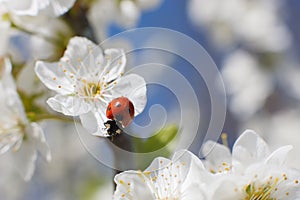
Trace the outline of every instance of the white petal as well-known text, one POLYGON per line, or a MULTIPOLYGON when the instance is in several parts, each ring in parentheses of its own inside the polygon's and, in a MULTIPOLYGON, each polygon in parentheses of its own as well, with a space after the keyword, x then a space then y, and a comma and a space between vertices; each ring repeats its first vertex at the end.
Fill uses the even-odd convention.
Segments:
MULTIPOLYGON (((18 150, 22 142, 23 136, 20 132, 16 131, 12 132, 6 132, 2 135, 0 137, 0 155, 6 153, 7 151, 11 149, 14 149, 18 150)), ((3 123, 3 121, 0 122, 3 123)))
POLYGON ((241 194, 234 189, 239 188, 239 185, 238 185, 234 182, 230 180, 225 180, 227 179, 223 180, 222 180, 215 183, 216 185, 212 186, 217 188, 215 189, 211 199, 214 200, 234 200, 239 199, 241 198, 241 194))
POLYGON ((203 171, 204 169, 204 168, 203 164, 199 158, 192 153, 186 150, 180 150, 175 153, 172 158, 172 162, 176 164, 177 163, 183 165, 181 173, 183 177, 187 177, 187 173, 191 173, 203 171))
POLYGON ((130 74, 121 78, 113 89, 112 92, 112 96, 114 97, 118 97, 123 96, 128 98, 133 103, 135 110, 135 116, 141 113, 144 109, 147 102, 146 92, 147 92, 145 80, 140 76, 135 74, 130 74))
POLYGON ((64 13, 70 9, 73 5, 75 1, 76 0, 42 0, 44 1, 28 0, 23 1, 15 0, 10 0, 8 4, 9 7, 12 12, 17 15, 29 15, 34 16, 38 15, 43 10, 42 14, 46 14, 50 16, 58 16, 64 13))
POLYGON ((107 23, 113 20, 115 16, 116 9, 115 2, 110 0, 106 0, 102 1, 95 1, 88 11, 87 17, 95 33, 97 40, 98 41, 102 41, 107 38, 107 32, 108 26, 107 28, 107 23))
POLYGON ((105 52, 106 62, 106 66, 103 72, 104 73, 106 74, 105 77, 106 82, 109 82, 114 80, 121 76, 124 72, 126 64, 126 57, 124 51, 121 49, 106 49, 105 52))
POLYGON ((3 73, 1 77, 0 88, 3 104, 9 111, 10 115, 17 115, 24 123, 27 122, 27 116, 26 118, 24 107, 22 103, 16 88, 15 81, 11 73, 12 66, 10 60, 8 59, 4 59, 4 66, 0 66, 0 67, 4 67, 4 70, 3 68, 1 69, 2 73, 3 73))
POLYGON ((37 4, 36 4, 34 0, 26 1, 11 0, 6 2, 5 2, 7 7, 8 7, 10 11, 17 15, 37 15, 39 8, 37 4))
POLYGON ((81 115, 90 111, 91 107, 91 105, 80 98, 72 96, 64 95, 57 95, 53 97, 52 97, 47 100, 48 105, 54 110, 68 116, 76 116, 81 115))
POLYGON ((35 162, 37 158, 37 153, 35 149, 34 144, 29 139, 24 141, 23 142, 19 150, 15 152, 11 152, 14 166, 16 167, 20 174, 24 179, 25 181, 29 181, 31 178, 34 172, 35 168, 35 162))
POLYGON ((134 26, 137 22, 140 17, 141 13, 141 10, 137 7, 136 3, 130 0, 122 0, 119 6, 120 7, 120 11, 122 15, 122 16, 116 19, 120 21, 119 23, 123 25, 124 27, 128 28, 134 26))
POLYGON ((43 132, 42 128, 36 123, 31 123, 32 128, 32 132, 27 134, 31 136, 33 141, 34 141, 36 147, 39 152, 48 162, 51 161, 51 154, 50 149, 46 141, 46 139, 43 132))
POLYGON ((222 165, 222 163, 226 163, 231 164, 231 153, 228 147, 225 146, 212 141, 207 141, 204 145, 202 151, 202 152, 206 159, 209 163, 216 167, 222 165))
POLYGON ((196 196, 200 198, 198 199, 203 199, 204 197, 201 190, 200 185, 203 185, 203 182, 206 181, 210 180, 210 178, 205 170, 204 166, 201 160, 196 156, 190 152, 186 150, 180 150, 175 153, 172 159, 172 161, 174 164, 173 172, 174 170, 180 176, 180 180, 184 183, 182 185, 175 189, 177 190, 181 190, 184 194, 183 194, 186 199, 188 199, 188 196, 192 196, 191 192, 199 190, 198 191, 200 196, 196 196))
POLYGON ((286 145, 288 146, 284 146, 279 148, 273 152, 271 154, 266 160, 265 163, 277 166, 282 166, 285 162, 287 158, 288 154, 292 149, 293 147, 290 145, 286 145))
POLYGON ((171 160, 168 159, 163 157, 159 157, 155 158, 145 171, 146 172, 150 172, 164 169, 164 168, 168 167, 171 161, 171 160))
POLYGON ((58 63, 49 63, 38 61, 35 67, 35 71, 40 80, 50 89, 55 91, 61 94, 70 94, 74 93, 74 88, 71 81, 66 75, 63 71, 63 70, 59 65, 58 63))
POLYGON ((120 174, 116 175, 114 180, 117 185, 116 191, 115 191, 114 195, 114 199, 117 200, 123 199, 134 200, 140 199, 151 200, 155 200, 155 199, 150 188, 148 187, 147 183, 147 179, 142 173, 142 172, 131 171, 127 171, 120 174))
POLYGON ((207 200, 208 198, 206 194, 205 196, 205 192, 202 190, 200 185, 195 183, 191 183, 193 184, 189 184, 186 188, 188 189, 184 190, 183 190, 180 200, 207 200))
POLYGON ((102 110, 100 107, 99 111, 100 110, 99 112, 93 112, 91 111, 87 113, 80 115, 80 119, 83 127, 90 133, 93 135, 103 137, 107 137, 107 135, 105 129, 104 122, 108 121, 103 111, 103 107, 102 110))
POLYGON ((76 0, 50 0, 50 4, 43 10, 43 14, 47 14, 49 16, 58 16, 63 14, 69 10, 72 7, 76 0))
POLYGON ((56 59, 58 53, 56 47, 57 49, 57 46, 51 42, 44 38, 39 36, 40 35, 32 35, 30 38, 30 49, 31 55, 32 55, 34 60, 51 60, 56 59))
POLYGON ((96 67, 97 63, 103 63, 103 54, 102 49, 91 41, 83 37, 76 37, 78 36, 71 38, 67 46, 67 48, 65 52, 63 58, 62 56, 61 61, 69 63, 71 68, 70 71, 78 71, 78 66, 82 67, 80 69, 81 76, 82 75, 86 73, 91 71, 88 71, 94 68, 92 67, 96 67))
POLYGON ((233 147, 233 151, 232 153, 233 159, 245 165, 265 159, 269 154, 269 150, 268 146, 262 138, 253 131, 251 130, 246 130, 236 141, 233 147))

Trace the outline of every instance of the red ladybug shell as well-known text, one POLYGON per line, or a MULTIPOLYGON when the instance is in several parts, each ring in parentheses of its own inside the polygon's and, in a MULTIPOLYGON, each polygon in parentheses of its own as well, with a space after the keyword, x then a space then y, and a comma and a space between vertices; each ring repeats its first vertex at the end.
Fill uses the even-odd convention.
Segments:
POLYGON ((124 97, 118 97, 120 98, 113 99, 108 105, 106 111, 106 115, 108 119, 115 120, 121 123, 122 126, 125 127, 129 125, 132 121, 134 117, 134 108, 133 104, 128 98, 124 97))

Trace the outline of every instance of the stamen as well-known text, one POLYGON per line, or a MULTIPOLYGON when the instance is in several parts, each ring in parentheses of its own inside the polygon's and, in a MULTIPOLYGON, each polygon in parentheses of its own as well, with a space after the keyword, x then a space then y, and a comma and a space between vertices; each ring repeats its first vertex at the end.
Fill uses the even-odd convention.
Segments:
POLYGON ((228 142, 228 135, 226 133, 222 133, 221 136, 222 144, 227 147, 229 147, 228 142))

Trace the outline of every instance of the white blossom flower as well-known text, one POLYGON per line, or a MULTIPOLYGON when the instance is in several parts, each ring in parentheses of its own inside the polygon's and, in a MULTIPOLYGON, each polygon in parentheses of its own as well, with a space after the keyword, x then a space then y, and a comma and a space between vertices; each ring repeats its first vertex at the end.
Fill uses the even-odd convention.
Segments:
MULTIPOLYGON (((232 52, 224 59, 223 66, 221 71, 223 78, 229 97, 229 108, 232 113, 237 116, 240 121, 248 121, 252 117, 258 118, 259 111, 268 103, 267 99, 275 93, 282 92, 291 96, 291 97, 299 99, 300 95, 299 96, 298 84, 300 75, 300 71, 297 66, 297 62, 293 56, 286 55, 281 57, 281 59, 277 59, 272 65, 261 63, 257 57, 253 54, 244 50, 237 50, 232 52)), ((250 126, 246 125, 244 128, 250 126)))
POLYGON ((281 147, 271 153, 268 146, 254 131, 247 130, 238 138, 233 147, 232 157, 228 148, 222 145, 215 145, 214 141, 206 143, 203 149, 205 155, 207 155, 205 163, 207 170, 215 174, 216 178, 216 182, 214 184, 215 190, 210 199, 230 200, 228 199, 244 199, 248 200, 253 199, 269 200, 274 199, 300 199, 300 185, 299 180, 300 176, 300 172, 288 167, 285 163, 286 158, 289 152, 292 148, 290 145, 281 147))
POLYGON ((54 110, 68 116, 80 116, 82 124, 88 131, 94 135, 101 136, 106 136, 104 122, 107 120, 105 115, 106 107, 111 100, 120 96, 124 96, 131 100, 135 108, 135 115, 142 112, 146 103, 146 84, 143 78, 135 74, 123 75, 126 63, 125 53, 119 49, 107 49, 104 51, 89 40, 79 37, 75 37, 70 40, 64 55, 59 62, 55 63, 37 62, 35 70, 38 77, 48 88, 55 91, 57 95, 48 99, 47 104, 54 110))
POLYGON ((188 7, 191 19, 197 25, 207 28, 216 44, 222 47, 226 47, 241 43, 247 47, 256 50, 274 52, 281 52, 287 49, 291 42, 291 37, 287 27, 285 25, 279 14, 279 10, 282 10, 280 1, 274 0, 256 0, 252 1, 244 0, 230 0, 226 1, 218 0, 207 1, 203 0, 191 0, 188 7))
POLYGON ((201 188, 200 173, 204 170, 201 160, 188 151, 179 151, 174 154, 172 160, 160 157, 156 158, 148 168, 144 172, 138 171, 126 171, 120 174, 116 175, 115 180, 117 187, 114 196, 114 200, 134 200, 138 199, 157 200, 198 200, 205 199, 205 192, 201 188))
POLYGON ((97 39, 100 41, 106 38, 107 32, 107 26, 111 23, 115 22, 126 28, 130 28, 136 25, 141 15, 142 10, 150 9, 158 6, 161 2, 161 0, 136 0, 138 1, 128 0, 113 1, 109 0, 98 0, 90 6, 90 9, 88 13, 88 18, 96 34, 97 39))
POLYGON ((0 6, 5 6, 8 10, 16 15, 23 15, 36 16, 39 14, 47 15, 52 16, 58 16, 63 14, 69 10, 72 7, 76 0, 41 0, 43 1, 37 0, 21 0, 23 1, 15 0, 0 0, 0 6))
POLYGON ((227 90, 227 92, 230 96, 229 103, 229 107, 231 111, 241 119, 246 119, 255 114, 258 110, 262 108, 268 96, 273 92, 274 86, 272 82, 273 80, 270 72, 262 67, 258 62, 255 57, 246 51, 241 50, 237 50, 231 54, 225 59, 223 68, 222 69, 222 74, 227 90))
POLYGON ((292 107, 280 110, 271 114, 269 113, 262 113, 257 115, 251 119, 246 121, 245 123, 241 124, 239 129, 243 129, 246 127, 251 127, 261 133, 262 135, 268 143, 271 148, 276 148, 282 145, 293 145, 293 150, 289 154, 287 158, 287 163, 292 166, 296 168, 300 167, 300 158, 299 156, 300 146, 298 145, 300 142, 299 132, 300 128, 300 110, 292 105, 292 107), (267 134, 271 132, 273 134, 267 134))
POLYGON ((4 154, 6 152, 10 150, 11 156, 13 160, 15 166, 19 171, 25 180, 29 180, 33 174, 35 167, 35 161, 37 158, 37 154, 38 150, 49 162, 51 159, 51 155, 42 130, 38 124, 33 122, 30 122, 27 118, 22 104, 17 93, 15 84, 13 79, 11 75, 11 65, 8 59, 3 59, 5 60, 1 60, 0 67, 1 71, 0 90, 1 91, 0 100, 1 117, 0 118, 0 154, 4 154))
MULTIPOLYGON (((12 11, 5 2, 0 2, 0 29, 1 33, 0 42, 0 55, 4 55, 9 54, 15 63, 22 63, 28 61, 28 58, 41 59, 57 59, 57 54, 61 55, 62 52, 68 40, 73 34, 70 28, 62 19, 47 15, 21 15, 20 13, 12 11), (18 39, 18 43, 10 42, 18 39)), ((8 1, 11 2, 17 5, 17 1, 8 1)))

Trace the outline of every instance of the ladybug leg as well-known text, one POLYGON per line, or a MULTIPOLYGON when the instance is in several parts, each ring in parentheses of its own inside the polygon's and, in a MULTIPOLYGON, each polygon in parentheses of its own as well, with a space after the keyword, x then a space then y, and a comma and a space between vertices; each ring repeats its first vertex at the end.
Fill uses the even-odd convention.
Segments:
POLYGON ((113 135, 109 136, 109 137, 112 143, 114 140, 114 136, 113 135))
POLYGON ((119 129, 115 131, 117 132, 116 133, 119 135, 123 132, 121 131, 123 130, 119 129))

